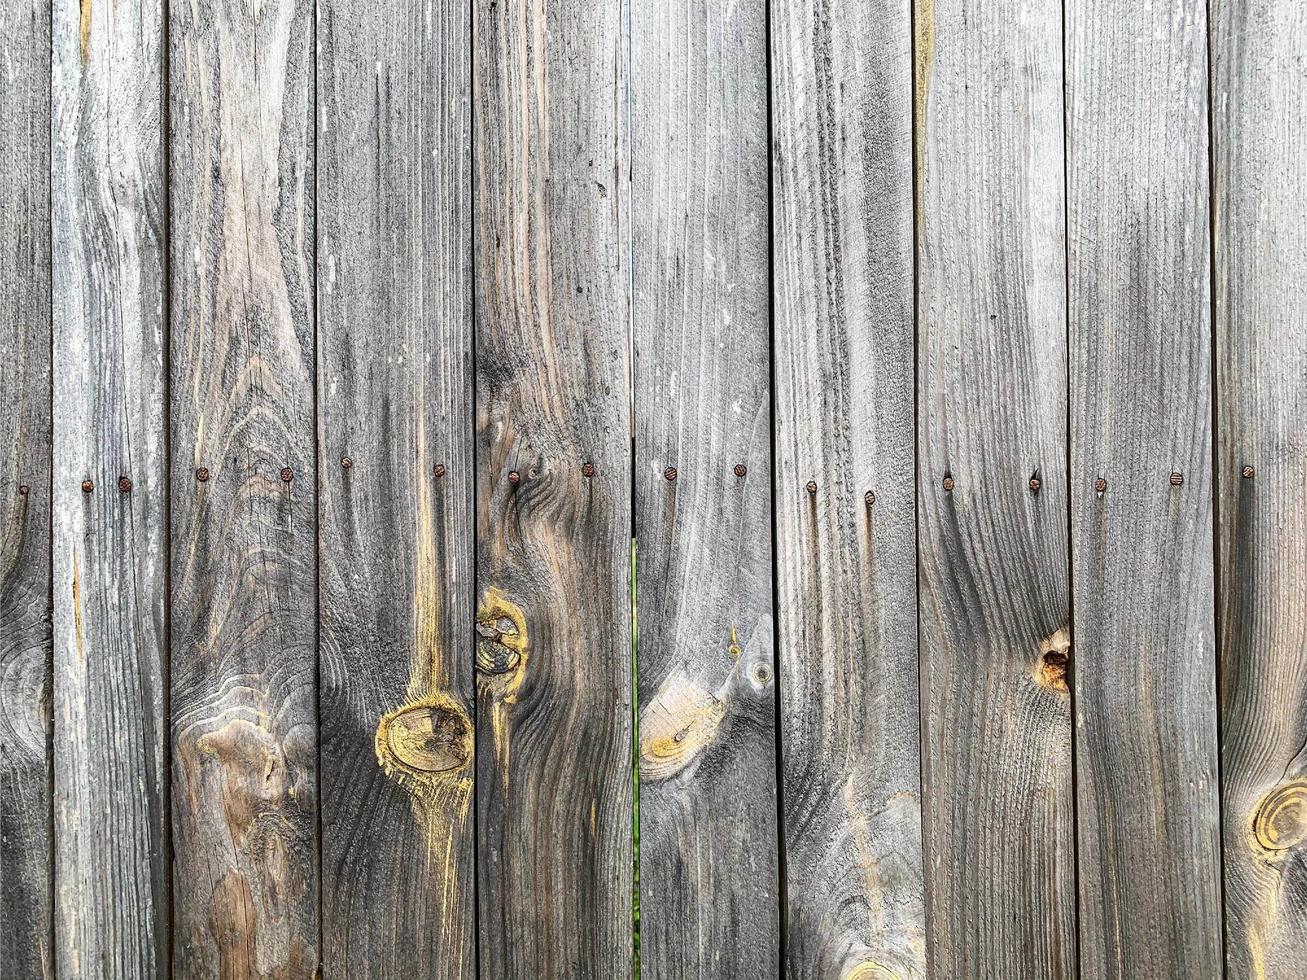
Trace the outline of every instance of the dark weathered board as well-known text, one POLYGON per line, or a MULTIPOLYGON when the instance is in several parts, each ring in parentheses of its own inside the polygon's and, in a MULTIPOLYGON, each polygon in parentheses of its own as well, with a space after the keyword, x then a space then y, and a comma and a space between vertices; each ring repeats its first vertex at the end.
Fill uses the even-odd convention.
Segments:
POLYGON ((1284 980, 1307 976, 1307 497, 1307 402, 1307 174, 1307 18, 1298 0, 1217 1, 1212 8, 1216 325, 1220 635, 1226 953, 1229 976, 1284 980))
POLYGON ((625 11, 621 3, 598 5, 578 0, 476 1, 474 8, 477 577, 476 658, 478 675, 477 782, 480 974, 486 977, 603 980, 630 975, 632 954, 632 699, 627 217, 625 11))
POLYGON ((636 534, 639 540, 638 653, 640 820, 641 965, 647 977, 758 977, 778 975, 780 949, 772 590, 767 33, 765 3, 679 0, 665 4, 633 3, 631 72, 633 289, 636 534))
POLYGON ((910 6, 901 0, 856 5, 789 0, 772 5, 777 566, 785 851, 787 882, 787 978, 925 978, 926 954, 921 845, 914 489, 912 84, 910 6))
POLYGON ((1214 665, 1209 248, 1206 22, 1204 5, 1182 0, 1138 4, 1112 0, 1072 0, 1067 5, 1068 244, 1071 365, 1072 541, 1076 654, 1075 691, 1081 976, 1088 978, 1216 977, 1222 973, 1214 665))
POLYGON ((313 6, 303 0, 219 0, 203 4, 173 2, 169 16, 170 115, 172 658, 175 970, 180 977, 312 977, 318 958, 314 344, 313 315, 314 198, 311 35, 313 6))
POLYGON ((52 164, 54 399, 53 409, 54 797, 56 968, 61 977, 153 978, 166 975, 170 924, 166 657, 167 491, 164 299, 163 10, 158 0, 118 0, 112 3, 55 4, 53 25, 52 164))
POLYGON ((0 485, 0 978, 53 977, 51 882, 50 657, 50 546, 51 359, 49 197, 50 3, 46 0, 0 0, 0 268, 0 485))
POLYGON ((1075 879, 1070 697, 1067 683, 1070 648, 1066 462, 1066 341, 1063 202, 1064 172, 1061 67, 1061 17, 1057 5, 918 0, 916 12, 918 220, 918 494, 925 847, 932 975, 943 977, 1067 977, 1075 975, 1075 879))
POLYGON ((473 799, 473 434, 471 372, 470 6, 460 2, 377 4, 371 0, 330 0, 318 6, 318 266, 321 525, 320 545, 323 965, 324 977, 471 979, 476 972, 473 799))

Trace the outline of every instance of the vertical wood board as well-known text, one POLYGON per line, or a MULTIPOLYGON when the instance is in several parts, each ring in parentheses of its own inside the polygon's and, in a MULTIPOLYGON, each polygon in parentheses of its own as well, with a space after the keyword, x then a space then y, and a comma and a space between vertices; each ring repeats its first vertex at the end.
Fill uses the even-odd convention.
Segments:
POLYGON ((0 144, 0 351, 0 522, 0 977, 52 977, 53 954, 50 726, 51 722, 50 499, 51 411, 50 217, 50 8, 47 0, 0 0, 0 116, 4 134, 0 144))
POLYGON ((478 882, 481 974, 492 977, 597 980, 630 975, 632 955, 632 711, 629 337, 625 7, 564 0, 529 0, 511 5, 480 0, 474 5, 474 230, 477 460, 478 882))
POLYGON ((1174 0, 1144 6, 1109 0, 1072 0, 1067 5, 1068 242, 1071 358, 1072 545, 1077 664, 1075 689, 1081 974, 1083 978, 1219 976, 1222 970, 1214 664, 1211 463, 1211 345, 1206 20, 1204 5, 1174 0))
POLYGON ((771 551, 768 148, 766 4, 682 1, 632 6, 632 196, 636 534, 639 540, 639 709, 641 964, 648 976, 758 977, 777 974, 780 948, 771 551))
POLYGON ((931 974, 942 977, 1067 977, 1075 975, 1075 867, 1068 658, 1070 651, 1066 466, 1066 322, 1064 257, 1062 74, 1058 51, 1063 29, 1057 6, 963 0, 918 0, 916 11, 918 220, 918 419, 920 607, 927 885, 931 974))
POLYGON ((785 866, 787 870, 787 978, 910 978, 927 976, 921 845, 914 487, 912 80, 911 10, 902 0, 860 5, 787 0, 771 7, 774 151, 775 398, 777 553, 785 866))
POLYGON ((162 7, 154 0, 130 0, 111 4, 56 5, 53 29, 52 168, 54 376, 53 434, 54 570, 54 793, 56 965, 60 977, 152 978, 166 974, 170 930, 168 805, 166 597, 168 540, 165 425, 164 212, 162 7))
POLYGON ((318 217, 322 521, 320 562, 324 976, 471 980, 476 970, 473 798, 473 470, 471 374, 470 9, 463 3, 376 5, 368 0, 333 0, 320 6, 318 29, 318 217))
POLYGON ((1218 569, 1224 835, 1224 910, 1228 976, 1280 980, 1307 975, 1307 611, 1307 510, 1301 491, 1307 480, 1307 408, 1303 398, 1307 364, 1307 134, 1307 10, 1291 0, 1223 1, 1213 4, 1211 25, 1215 243, 1219 554, 1218 569))
POLYGON ((175 1, 169 13, 171 294, 172 715, 175 870, 174 967, 179 976, 309 978, 318 966, 315 430, 314 411, 314 204, 311 4, 300 0, 273 0, 254 7, 234 0, 197 4, 175 1))

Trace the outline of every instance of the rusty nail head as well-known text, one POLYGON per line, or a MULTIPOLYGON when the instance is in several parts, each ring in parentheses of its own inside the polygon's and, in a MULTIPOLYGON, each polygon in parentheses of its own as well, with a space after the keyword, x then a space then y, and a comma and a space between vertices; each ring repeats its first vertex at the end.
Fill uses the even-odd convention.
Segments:
POLYGON ((1246 479, 1251 479, 1255 474, 1254 466, 1246 465, 1242 469, 1242 476, 1246 479))
POLYGON ((518 471, 509 471, 508 478, 509 483, 516 486, 520 481, 521 477, 518 471))
POLYGON ((747 467, 742 463, 737 463, 734 467, 733 471, 735 476, 741 478, 747 475, 747 467))
POLYGON ((293 470, 289 467, 283 467, 280 472, 280 478, 282 482, 289 483, 293 480, 293 470))
POLYGON ((121 492, 126 493, 130 492, 133 487, 132 481, 123 475, 118 482, 118 487, 121 492))
POLYGON ((340 463, 343 469, 347 469, 352 468, 353 462, 352 458, 348 456, 341 456, 340 463))
POLYGON ((874 505, 876 501, 876 492, 868 490, 865 495, 865 501, 868 506, 874 505))
POLYGON ((584 477, 588 478, 593 477, 595 470, 594 464, 591 462, 587 462, 583 464, 582 471, 584 477))
POLYGON ((1041 488, 1041 482, 1038 477, 1032 477, 1029 482, 1029 487, 1032 494, 1038 494, 1041 488))
POLYGON ((678 473, 677 467, 669 466, 664 471, 664 476, 666 480, 673 481, 677 479, 678 473))
POLYGON ((433 475, 437 478, 443 478, 446 474, 447 470, 445 464, 439 463, 433 467, 433 475))
POLYGON ((210 474, 208 469, 204 467, 200 467, 195 470, 195 478, 200 482, 206 482, 209 478, 210 474))
POLYGON ((805 489, 810 494, 816 494, 818 487, 816 482, 811 480, 807 482, 805 489))
POLYGON ((28 495, 30 491, 30 486, 23 484, 18 487, 18 491, 20 495, 24 496, 28 495))
POLYGON ((91 493, 94 489, 94 483, 89 479, 82 482, 81 487, 82 491, 87 494, 91 493))
POLYGON ((942 484, 943 488, 946 492, 952 492, 954 488, 954 481, 952 477, 945 477, 942 484))
POLYGON ((1107 488, 1107 482, 1105 478, 1100 477, 1095 482, 1095 489, 1097 493, 1102 494, 1107 488))
POLYGON ((1176 471, 1171 473, 1170 478, 1170 485, 1174 487, 1180 487, 1183 483, 1183 476, 1180 472, 1176 471))

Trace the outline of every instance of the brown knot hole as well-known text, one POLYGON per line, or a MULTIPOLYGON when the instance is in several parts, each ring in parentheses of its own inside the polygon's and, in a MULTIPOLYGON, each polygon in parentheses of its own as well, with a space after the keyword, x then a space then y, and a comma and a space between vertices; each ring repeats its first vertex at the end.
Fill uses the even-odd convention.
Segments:
POLYGON ((1034 668, 1034 678, 1037 684, 1047 689, 1060 693, 1069 693, 1069 672, 1071 653, 1070 634, 1068 628, 1062 627, 1041 642, 1039 656, 1034 668))

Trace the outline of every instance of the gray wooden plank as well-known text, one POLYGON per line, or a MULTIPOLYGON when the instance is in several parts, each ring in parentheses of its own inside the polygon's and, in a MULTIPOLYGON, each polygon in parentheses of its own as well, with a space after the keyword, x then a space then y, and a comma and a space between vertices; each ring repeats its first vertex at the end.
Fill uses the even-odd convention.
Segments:
POLYGON ((1307 360, 1307 80, 1302 57, 1307 48, 1307 9, 1293 0, 1217 1, 1212 7, 1211 41, 1215 201, 1215 248, 1219 554, 1218 570, 1226 956, 1229 976, 1287 980, 1307 975, 1307 610, 1307 508, 1301 493, 1307 478, 1307 407, 1303 399, 1307 360))
POLYGON ((927 975, 921 831, 914 457, 912 66, 911 9, 907 0, 878 0, 869 4, 787 0, 772 6, 776 321, 777 564, 784 816, 787 880, 787 973, 789 978, 913 978, 927 975))
POLYGON ((780 955, 771 530, 767 28, 765 3, 682 2, 632 5, 631 71, 633 290, 636 535, 639 541, 639 710, 641 967, 649 977, 753 977, 777 975, 780 955))
POLYGON ((185 977, 313 977, 318 961, 314 344, 313 315, 313 200, 312 3, 274 0, 253 7, 237 0, 200 4, 173 2, 169 15, 171 239, 172 791, 175 852, 174 969, 185 977))
POLYGON ((1058 6, 971 0, 917 0, 916 25, 919 228, 918 416, 920 612, 927 884, 931 974, 942 977, 1060 977, 1075 975, 1074 825, 1067 657, 1070 653, 1066 461, 1066 325, 1064 255, 1062 73, 1058 57, 1063 28, 1058 6))
POLYGON ((321 540, 320 546, 323 964, 326 977, 471 979, 476 973, 473 795, 473 432, 471 378, 470 7, 462 2, 376 4, 370 0, 333 0, 319 5, 317 82, 321 124, 318 151, 321 540))
POLYGON ((166 493, 162 100, 162 8, 156 0, 123 0, 110 4, 58 5, 53 23, 52 178, 54 373, 53 452, 54 696, 54 789, 56 964, 60 977, 151 978, 166 974, 170 928, 166 655, 166 493))
POLYGON ((0 510, 0 978, 53 977, 50 724, 51 698, 50 536, 51 360, 49 183, 50 177, 50 6, 47 0, 0 0, 0 121, 0 343, 0 510))
POLYGON ((630 563, 630 439, 628 321, 625 5, 562 0, 478 1, 474 8, 474 160, 477 443, 477 774, 480 975, 501 978, 605 979, 630 975, 632 955, 632 679, 630 563))
POLYGON ((1222 973, 1214 668, 1209 241, 1206 18, 1204 5, 1172 0, 1143 5, 1112 0, 1072 0, 1066 9, 1069 289, 1071 348, 1072 545, 1077 669, 1075 686, 1081 976, 1086 977, 1214 977, 1222 973))

